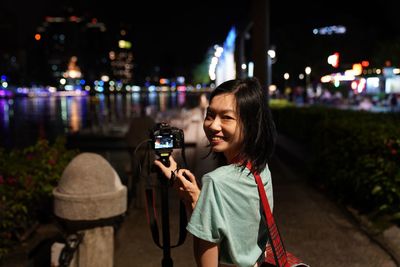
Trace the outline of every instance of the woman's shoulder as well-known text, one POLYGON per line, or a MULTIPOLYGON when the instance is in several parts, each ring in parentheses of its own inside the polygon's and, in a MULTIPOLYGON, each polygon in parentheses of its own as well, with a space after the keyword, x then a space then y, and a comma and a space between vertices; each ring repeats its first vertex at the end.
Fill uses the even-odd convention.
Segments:
POLYGON ((235 174, 240 172, 241 170, 242 169, 238 166, 234 164, 231 164, 227 165, 221 166, 206 174, 212 177, 227 176, 225 175, 231 174, 235 174))
MULTIPOLYGON (((221 183, 225 184, 226 183, 234 180, 238 180, 238 179, 252 182, 255 180, 251 174, 250 176, 250 171, 246 168, 243 169, 243 167, 235 164, 231 164, 229 165, 225 165, 217 168, 210 172, 206 173, 203 177, 203 182, 209 180, 213 181, 215 183, 221 183), (241 179, 246 177, 250 177, 253 179, 241 179)), ((268 181, 271 176, 270 169, 269 171, 268 164, 261 173, 262 180, 268 181)))
POLYGON ((247 175, 249 170, 245 169, 243 171, 243 168, 239 166, 234 164, 229 164, 231 165, 226 165, 219 167, 208 173, 204 175, 203 180, 210 180, 214 182, 215 183, 225 183, 232 180, 236 179, 242 176, 243 175, 247 175))
MULTIPOLYGON (((236 164, 228 164, 230 165, 226 165, 219 167, 208 173, 206 174, 213 176, 225 175, 229 173, 242 174, 248 175, 249 174, 249 170, 248 169, 236 164)), ((270 172, 268 165, 269 164, 267 164, 261 173, 261 175, 269 174, 270 172)))

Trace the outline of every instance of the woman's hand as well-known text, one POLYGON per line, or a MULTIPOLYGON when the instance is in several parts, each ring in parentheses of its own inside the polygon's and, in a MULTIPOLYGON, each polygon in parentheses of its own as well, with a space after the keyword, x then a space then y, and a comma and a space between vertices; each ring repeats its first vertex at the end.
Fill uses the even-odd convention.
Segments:
POLYGON ((177 190, 180 197, 185 204, 187 209, 191 212, 194 208, 196 204, 200 194, 200 189, 197 183, 196 178, 189 170, 185 169, 179 169, 176 174, 175 173, 177 179, 174 183, 174 186, 177 190))
POLYGON ((154 161, 154 164, 159 167, 162 172, 166 178, 170 180, 172 184, 177 191, 180 198, 181 198, 189 212, 193 211, 199 197, 200 189, 198 185, 195 177, 189 170, 185 169, 178 169, 177 164, 173 157, 169 156, 170 166, 166 167, 161 161, 157 160, 154 161))
POLYGON ((161 161, 157 160, 154 161, 154 164, 159 167, 161 171, 162 171, 164 175, 167 179, 171 179, 172 173, 176 174, 177 170, 178 170, 176 161, 174 159, 172 156, 169 156, 170 166, 168 167, 165 166, 161 161))

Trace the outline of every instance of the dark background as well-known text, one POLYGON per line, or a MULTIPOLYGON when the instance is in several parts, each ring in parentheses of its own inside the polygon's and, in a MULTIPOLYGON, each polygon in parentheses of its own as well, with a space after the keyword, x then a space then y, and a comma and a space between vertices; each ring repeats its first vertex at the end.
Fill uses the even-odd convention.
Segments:
MULTIPOLYGON (((252 4, 258 1, 230 1, 226 0, 214 1, 124 1, 120 0, 106 1, 93 1, 44 0, 28 1, 2 0, 0 15, 0 31, 3 37, 0 43, 0 49, 5 50, 25 46, 28 40, 33 37, 36 28, 43 20, 46 15, 61 16, 68 14, 75 14, 79 16, 93 16, 104 22, 110 30, 116 30, 123 25, 128 31, 130 40, 132 41, 136 71, 143 76, 157 69, 163 76, 189 75, 193 68, 203 61, 209 48, 215 44, 222 44, 230 28, 234 25, 243 25, 252 19, 252 4)), ((378 65, 383 64, 388 57, 392 57, 391 61, 395 64, 398 60, 395 54, 400 32, 400 23, 397 23, 400 1, 384 1, 373 3, 362 1, 271 1, 271 43, 276 47, 277 61, 274 67, 274 80, 278 79, 284 72, 298 73, 304 71, 304 66, 311 66, 322 73, 332 71, 326 62, 328 54, 338 51, 341 53, 341 62, 351 64, 357 61, 368 60, 378 65), (312 28, 333 25, 346 25, 347 31, 346 35, 318 36, 312 34, 312 28)))

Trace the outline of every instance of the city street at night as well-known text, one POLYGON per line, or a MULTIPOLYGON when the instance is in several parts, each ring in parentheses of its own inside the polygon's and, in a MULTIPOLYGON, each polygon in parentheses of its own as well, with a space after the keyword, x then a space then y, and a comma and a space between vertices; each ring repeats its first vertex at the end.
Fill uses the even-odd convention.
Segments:
POLYGON ((380 3, 338 0, 330 2, 316 1, 227 0, 191 2, 167 1, 105 1, 37 0, 33 1, 1 0, 0 12, 0 267, 165 267, 218 266, 255 267, 268 259, 286 267, 286 250, 299 258, 310 267, 400 267, 400 26, 398 22, 400 1, 388 0, 380 3), (280 231, 275 231, 274 219, 280 231))

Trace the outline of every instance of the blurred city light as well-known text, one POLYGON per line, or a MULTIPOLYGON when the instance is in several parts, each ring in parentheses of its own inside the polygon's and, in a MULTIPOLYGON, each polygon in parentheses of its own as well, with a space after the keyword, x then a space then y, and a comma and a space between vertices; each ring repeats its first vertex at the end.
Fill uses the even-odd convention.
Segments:
POLYGON ((273 84, 272 84, 269 86, 269 90, 270 94, 274 93, 277 89, 277 86, 273 84))
POLYGON ((254 73, 254 64, 253 62, 249 62, 248 67, 248 77, 253 77, 254 73))
POLYGON ((101 78, 102 81, 107 82, 111 79, 110 78, 108 75, 102 75, 101 78))
POLYGON ((334 26, 329 26, 318 28, 314 28, 313 30, 313 34, 318 35, 326 35, 341 34, 345 34, 346 32, 346 27, 341 25, 332 25, 334 26))
POLYGON ((215 76, 215 81, 216 85, 218 85, 225 81, 236 78, 235 55, 235 45, 237 34, 236 28, 233 25, 230 29, 224 42, 223 47, 223 51, 218 59, 218 64, 216 65, 215 76))
POLYGON ((311 67, 307 66, 305 69, 306 77, 306 90, 309 90, 310 88, 310 81, 311 67))
POLYGON ((366 68, 367 67, 370 65, 369 61, 365 60, 361 62, 362 67, 366 68))
POLYGON ((128 41, 124 40, 119 40, 118 43, 119 48, 124 49, 130 49, 132 47, 132 43, 128 41))
POLYGON ((340 56, 338 52, 335 52, 335 53, 329 56, 327 60, 328 64, 332 65, 335 69, 336 68, 339 66, 339 56, 340 56))
POLYGON ((267 86, 270 86, 272 83, 272 63, 273 65, 276 61, 276 55, 275 46, 271 46, 271 47, 267 52, 267 86))
POLYGON ((215 50, 214 55, 211 60, 209 67, 209 72, 208 70, 209 76, 211 81, 214 81, 216 78, 216 70, 218 63, 219 59, 221 56, 224 50, 223 48, 217 45, 215 45, 214 48, 215 50))
POLYGON ((363 69, 361 64, 359 63, 355 63, 357 64, 353 64, 352 68, 354 75, 361 75, 362 73, 362 69, 363 69))
POLYGON ((268 52, 267 52, 270 58, 273 59, 276 57, 276 51, 272 49, 269 49, 268 52))
POLYGON ((285 80, 288 80, 290 77, 289 73, 284 73, 284 76, 283 76, 285 80))

